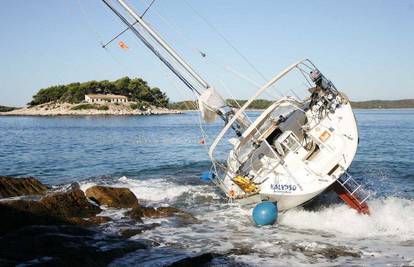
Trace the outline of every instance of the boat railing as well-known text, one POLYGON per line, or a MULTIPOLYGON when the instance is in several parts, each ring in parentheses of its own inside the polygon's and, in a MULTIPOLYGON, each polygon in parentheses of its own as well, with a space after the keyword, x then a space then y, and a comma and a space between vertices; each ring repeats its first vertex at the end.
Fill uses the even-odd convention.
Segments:
MULTIPOLYGON (((209 155, 212 160, 214 160, 214 152, 218 144, 224 136, 228 130, 232 127, 238 118, 242 117, 246 110, 254 100, 256 100, 260 96, 267 91, 276 83, 284 77, 294 69, 298 69, 304 76, 303 71, 300 66, 305 66, 310 69, 317 69, 311 61, 307 59, 303 59, 293 64, 274 77, 257 91, 254 96, 249 99, 234 115, 226 124, 221 131, 217 136, 210 147, 209 151, 209 155)), ((256 125, 252 125, 249 127, 256 127, 256 125)))

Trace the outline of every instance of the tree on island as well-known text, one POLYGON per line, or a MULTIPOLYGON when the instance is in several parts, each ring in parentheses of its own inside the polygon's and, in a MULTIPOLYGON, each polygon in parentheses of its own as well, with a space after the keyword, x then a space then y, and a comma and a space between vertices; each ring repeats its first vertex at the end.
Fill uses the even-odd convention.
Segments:
POLYGON ((124 77, 114 81, 102 80, 104 81, 91 81, 80 83, 72 83, 65 85, 61 85, 51 86, 47 88, 41 89, 33 96, 33 100, 27 105, 34 106, 50 102, 80 103, 83 101, 86 94, 114 94, 127 96, 130 101, 142 102, 146 102, 152 105, 163 107, 167 106, 169 102, 167 95, 158 88, 156 87, 151 88, 147 83, 147 82, 140 78, 134 78, 124 77))

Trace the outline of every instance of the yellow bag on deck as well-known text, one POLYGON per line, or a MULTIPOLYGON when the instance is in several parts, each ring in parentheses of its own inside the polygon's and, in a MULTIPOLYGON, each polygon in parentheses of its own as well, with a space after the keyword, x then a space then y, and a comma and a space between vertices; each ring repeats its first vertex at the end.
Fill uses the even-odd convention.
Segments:
POLYGON ((248 178, 240 176, 237 176, 233 178, 232 181, 240 187, 244 192, 249 193, 253 193, 258 191, 259 190, 257 186, 251 182, 248 178))

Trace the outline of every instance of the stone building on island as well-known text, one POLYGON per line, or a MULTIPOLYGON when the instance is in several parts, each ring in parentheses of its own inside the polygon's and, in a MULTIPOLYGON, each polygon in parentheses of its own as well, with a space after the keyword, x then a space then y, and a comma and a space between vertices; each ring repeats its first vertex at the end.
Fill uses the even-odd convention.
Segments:
POLYGON ((128 102, 128 98, 127 97, 122 95, 106 94, 89 94, 85 95, 85 101, 89 103, 126 103, 128 102))

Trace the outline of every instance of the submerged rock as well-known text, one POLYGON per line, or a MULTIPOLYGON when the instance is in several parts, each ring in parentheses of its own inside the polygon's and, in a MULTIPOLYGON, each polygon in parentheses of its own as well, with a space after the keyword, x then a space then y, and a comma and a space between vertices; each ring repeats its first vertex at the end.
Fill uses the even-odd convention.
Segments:
POLYGON ((305 255, 309 257, 313 257, 322 256, 329 259, 335 259, 339 257, 349 257, 360 258, 362 254, 360 251, 351 250, 351 249, 346 247, 329 245, 325 247, 319 248, 313 248, 301 245, 293 245, 292 248, 293 251, 299 251, 303 253, 305 255))
POLYGON ((139 207, 138 199, 136 197, 128 188, 119 188, 104 186, 94 186, 89 188, 85 192, 86 196, 90 199, 95 202, 99 205, 103 205, 114 208, 132 208, 139 207))
POLYGON ((188 256, 181 259, 164 265, 170 267, 182 267, 205 266, 231 266, 246 267, 251 265, 246 264, 238 262, 237 263, 231 258, 226 255, 215 253, 208 252, 201 254, 188 256))
POLYGON ((124 213, 124 215, 137 222, 142 222, 143 212, 141 207, 136 207, 124 213))
POLYGON ((24 178, 0 177, 0 198, 4 198, 11 197, 27 195, 43 195, 49 188, 36 179, 32 177, 24 178))
POLYGON ((175 216, 178 216, 190 219, 195 219, 193 215, 189 213, 173 207, 160 207, 156 208, 150 207, 144 207, 143 209, 142 207, 143 217, 159 218, 175 216))
POLYGON ((210 253, 204 253, 206 254, 202 254, 195 256, 188 257, 177 261, 173 263, 168 265, 168 267, 183 267, 200 266, 209 264, 215 258, 219 256, 218 254, 210 253))
POLYGON ((161 225, 157 223, 153 223, 151 224, 143 224, 136 227, 132 228, 121 229, 119 233, 120 233, 121 236, 125 238, 129 238, 136 235, 140 234, 145 231, 152 230, 157 227, 161 225))
POLYGON ((173 207, 160 207, 156 208, 152 207, 136 207, 126 212, 125 215, 136 221, 142 222, 142 217, 155 218, 178 217, 185 223, 194 223, 198 222, 196 218, 191 214, 173 207))
POLYGON ((358 251, 353 251, 348 249, 344 247, 331 247, 323 249, 322 249, 318 251, 318 253, 330 259, 335 259, 339 257, 351 257, 360 258, 362 253, 358 251))

